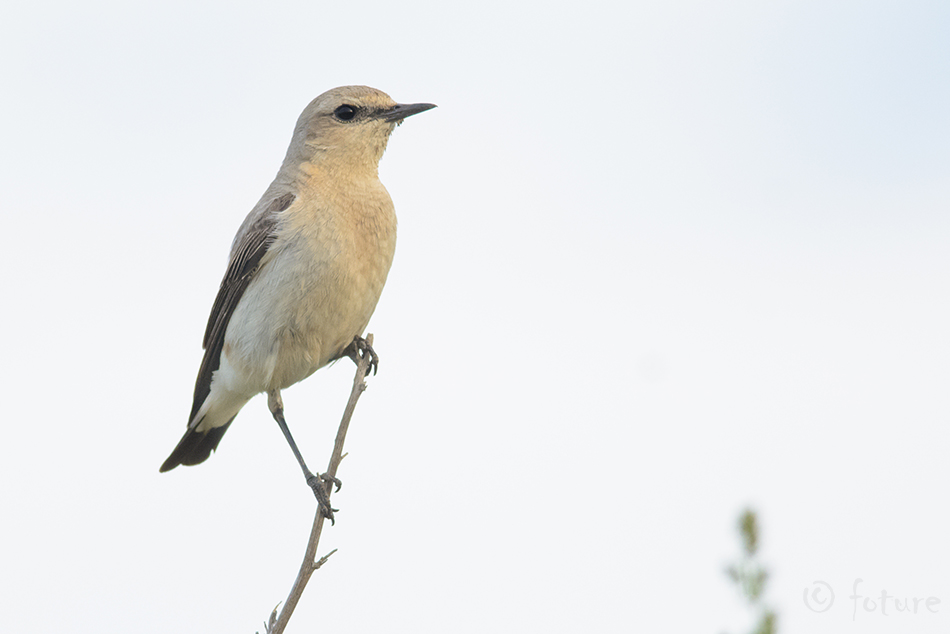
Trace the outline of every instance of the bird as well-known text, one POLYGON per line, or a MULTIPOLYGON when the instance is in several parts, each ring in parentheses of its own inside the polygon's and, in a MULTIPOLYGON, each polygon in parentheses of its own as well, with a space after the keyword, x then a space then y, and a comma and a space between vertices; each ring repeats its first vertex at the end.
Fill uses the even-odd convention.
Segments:
POLYGON ((378 166, 392 132, 405 118, 437 107, 430 103, 399 104, 381 90, 365 86, 344 86, 327 91, 310 102, 298 118, 287 153, 273 182, 243 221, 232 242, 229 262, 208 320, 203 341, 204 354, 194 388, 193 404, 184 435, 159 470, 166 473, 180 465, 198 465, 211 455, 243 406, 257 394, 266 393, 271 414, 279 426, 318 501, 322 515, 334 519, 323 477, 310 472, 291 434, 285 418, 281 390, 301 381, 328 364, 347 355, 355 361, 369 353, 373 372, 378 368, 378 357, 362 336, 383 290, 395 253, 397 221, 392 200, 378 177, 378 166))

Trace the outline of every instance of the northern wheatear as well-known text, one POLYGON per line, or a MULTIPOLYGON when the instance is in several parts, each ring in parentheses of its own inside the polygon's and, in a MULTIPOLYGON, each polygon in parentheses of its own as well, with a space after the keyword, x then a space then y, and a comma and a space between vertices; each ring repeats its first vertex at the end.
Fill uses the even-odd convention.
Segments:
POLYGON ((240 227, 232 245, 229 264, 210 315, 203 341, 205 353, 196 382, 193 405, 185 434, 159 471, 164 472, 181 465, 194 465, 206 461, 242 407, 257 393, 267 392, 269 409, 283 432, 327 518, 333 517, 322 479, 308 470, 284 419, 280 391, 308 377, 318 369, 343 356, 375 355, 361 337, 374 311, 390 269, 396 242, 396 218, 391 198, 378 177, 378 165, 393 129, 406 117, 433 108, 434 104, 397 104, 383 92, 362 85, 333 89, 312 100, 298 119, 287 154, 277 176, 240 227))

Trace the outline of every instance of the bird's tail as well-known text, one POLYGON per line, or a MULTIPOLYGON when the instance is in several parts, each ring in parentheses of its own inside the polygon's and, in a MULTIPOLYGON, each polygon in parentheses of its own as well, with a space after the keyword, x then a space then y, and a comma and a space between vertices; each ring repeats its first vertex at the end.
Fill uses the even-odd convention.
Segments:
POLYGON ((217 447, 221 439, 234 419, 234 416, 223 425, 202 431, 196 429, 201 425, 193 425, 189 427, 171 454, 160 468, 160 472, 166 472, 180 465, 192 466, 204 462, 217 447))

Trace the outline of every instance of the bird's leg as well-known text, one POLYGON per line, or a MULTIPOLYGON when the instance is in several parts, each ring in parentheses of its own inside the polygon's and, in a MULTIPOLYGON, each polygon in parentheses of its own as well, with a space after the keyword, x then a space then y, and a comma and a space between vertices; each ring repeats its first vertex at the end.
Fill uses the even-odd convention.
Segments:
POLYGON ((372 347, 366 340, 360 336, 356 336, 353 340, 344 350, 342 356, 347 356, 355 363, 359 365, 360 359, 369 353, 371 360, 368 367, 367 365, 366 376, 369 376, 371 370, 374 375, 377 373, 379 359, 372 347))
POLYGON ((325 474, 318 476, 314 475, 308 468, 294 440, 284 417, 282 400, 279 390, 268 391, 268 407, 283 433, 303 472, 307 483, 313 491, 316 497, 323 516, 335 524, 334 513, 337 509, 333 509, 330 505, 329 496, 325 483, 332 483, 336 485, 336 491, 340 489, 342 484, 339 479, 325 474))

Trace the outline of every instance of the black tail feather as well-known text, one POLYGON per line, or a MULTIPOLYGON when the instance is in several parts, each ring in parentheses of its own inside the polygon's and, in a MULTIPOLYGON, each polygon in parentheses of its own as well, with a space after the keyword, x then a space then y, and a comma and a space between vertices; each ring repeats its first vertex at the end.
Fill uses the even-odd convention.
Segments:
POLYGON ((159 472, 166 472, 180 465, 192 466, 204 462, 217 447, 221 439, 234 419, 234 417, 224 425, 201 433, 190 426, 171 454, 161 467, 159 472))

